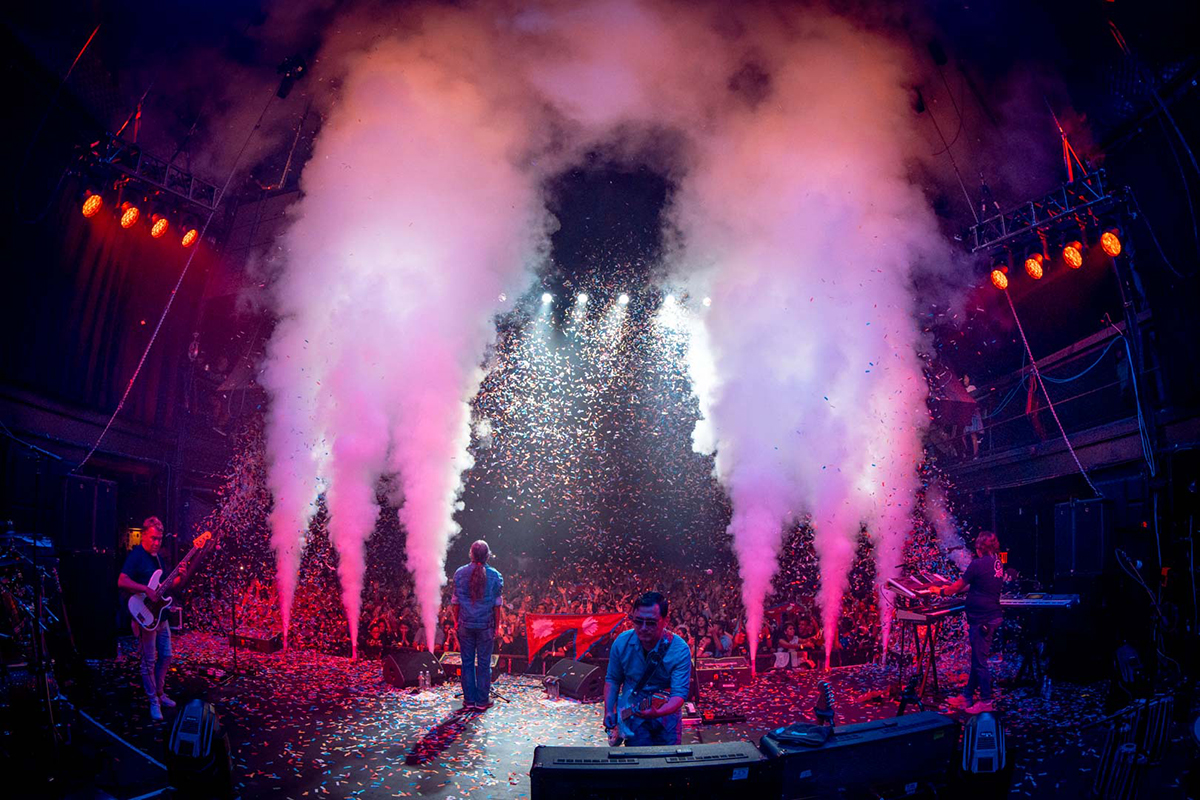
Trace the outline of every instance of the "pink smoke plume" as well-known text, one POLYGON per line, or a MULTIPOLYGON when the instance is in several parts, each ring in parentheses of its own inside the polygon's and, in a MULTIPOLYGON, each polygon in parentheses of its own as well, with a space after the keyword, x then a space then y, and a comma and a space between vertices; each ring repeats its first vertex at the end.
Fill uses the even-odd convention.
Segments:
POLYGON ((294 591, 296 570, 316 496, 325 491, 352 647, 356 653, 366 541, 378 520, 376 492, 381 476, 396 474, 394 498, 407 534, 407 566, 414 574, 421 617, 432 649, 448 542, 458 529, 453 517, 463 469, 468 468, 469 400, 478 389, 480 360, 495 333, 494 316, 528 288, 534 263, 545 247, 546 216, 539 191, 540 178, 520 163, 539 115, 511 97, 496 40, 485 19, 452 10, 425 11, 405 33, 359 46, 350 34, 326 46, 344 74, 302 178, 303 199, 292 209, 293 221, 282 242, 286 261, 274 291, 281 324, 271 342, 264 381, 272 396, 269 433, 270 481, 276 503, 272 530, 285 621, 294 591))
POLYGON ((828 658, 859 535, 865 525, 874 542, 880 582, 896 572, 908 533, 926 420, 926 385, 916 351, 920 336, 914 313, 910 278, 921 259, 943 259, 943 243, 928 203, 908 176, 908 166, 923 147, 905 88, 910 66, 904 50, 880 34, 860 29, 843 20, 814 12, 781 26, 750 28, 756 55, 749 90, 727 99, 726 119, 697 131, 674 201, 673 219, 680 232, 674 274, 697 295, 713 298, 702 314, 715 377, 705 381, 712 393, 700 403, 709 418, 697 430, 698 450, 715 445, 717 474, 730 491, 734 511, 730 527, 740 563, 750 638, 758 632, 784 526, 811 517, 821 572, 820 604, 828 658))
POLYGON ((423 621, 431 641, 462 471, 470 466, 468 402, 479 384, 478 361, 492 336, 501 292, 514 299, 529 285, 529 265, 545 245, 547 222, 539 192, 541 179, 595 148, 623 159, 648 159, 676 183, 669 214, 671 280, 713 303, 696 317, 688 362, 703 415, 693 438, 697 450, 716 453, 716 472, 733 499, 731 531, 739 560, 751 642, 759 631, 784 526, 809 518, 815 526, 825 639, 831 646, 858 538, 865 527, 874 544, 880 582, 894 574, 908 533, 926 413, 911 280, 917 265, 945 263, 944 244, 927 201, 910 174, 931 152, 909 104, 916 69, 904 46, 882 34, 813 8, 604 0, 600 2, 419 9, 404 24, 388 27, 363 14, 327 47, 324 62, 340 64, 344 76, 303 177, 304 194, 284 242, 287 264, 276 291, 280 317, 265 380, 272 393, 270 436, 273 541, 278 557, 281 600, 287 604, 315 497, 324 490, 354 642, 366 539, 376 519, 374 485, 392 472, 423 621), (365 47, 354 39, 359 31, 388 31, 365 47))

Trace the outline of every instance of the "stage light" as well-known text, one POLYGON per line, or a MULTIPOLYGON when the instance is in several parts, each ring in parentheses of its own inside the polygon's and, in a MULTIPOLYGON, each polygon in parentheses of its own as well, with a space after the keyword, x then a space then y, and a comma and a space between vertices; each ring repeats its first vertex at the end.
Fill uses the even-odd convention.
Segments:
POLYGON ((82 205, 82 213, 85 218, 91 218, 97 215, 103 206, 103 200, 100 194, 92 192, 89 190, 86 195, 82 205))
POLYGON ((137 222, 140 215, 139 207, 127 201, 121 205, 122 213, 120 219, 121 228, 128 229, 134 226, 137 222))
POLYGON ((628 304, 630 300, 629 294, 623 293, 618 296, 618 303, 623 306, 628 304))
POLYGON ((1100 239, 1100 244, 1103 251, 1108 255, 1112 257, 1116 257, 1120 255, 1122 251, 1122 244, 1119 229, 1115 228, 1111 228, 1102 233, 1100 239))
POLYGON ((1044 269, 1043 267, 1044 259, 1041 253, 1030 253, 1024 262, 1026 271, 1032 279, 1039 280, 1044 276, 1044 269))
POLYGON ((542 294, 541 301, 543 305, 552 303, 553 298, 552 294, 548 292, 542 294))
POLYGON ((712 303, 712 301, 710 297, 707 297, 703 298, 702 303, 705 307, 710 307, 712 303))
POLYGON ((191 228, 186 231, 181 240, 182 247, 187 248, 193 245, 199 237, 199 232, 196 228, 191 228))
POLYGON ((991 274, 991 282, 998 290, 1004 290, 1008 288, 1008 278, 1002 269, 994 269, 991 274))
POLYGON ((664 304, 671 304, 675 303, 676 299, 673 294, 669 294, 664 297, 664 304))
POLYGON ((1079 240, 1069 241, 1064 247, 1062 253, 1064 262, 1072 269, 1077 269, 1081 267, 1083 263, 1083 245, 1079 240))
POLYGON ((160 238, 166 234, 169 226, 169 222, 165 216, 158 214, 153 214, 151 217, 152 225, 150 233, 153 238, 160 238))
POLYGON ((588 300, 588 296, 587 293, 579 293, 576 299, 576 303, 580 305, 586 304, 588 300))

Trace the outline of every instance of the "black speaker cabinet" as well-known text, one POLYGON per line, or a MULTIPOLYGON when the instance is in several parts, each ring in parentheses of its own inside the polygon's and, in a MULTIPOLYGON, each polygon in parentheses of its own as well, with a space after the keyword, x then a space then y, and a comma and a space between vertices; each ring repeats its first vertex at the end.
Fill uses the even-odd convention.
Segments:
POLYGON ((1096 575, 1101 573, 1105 567, 1106 547, 1110 537, 1108 531, 1108 511, 1103 500, 1094 499, 1090 500, 1073 500, 1067 503, 1056 504, 1054 514, 1054 573, 1056 577, 1072 575, 1096 575))
POLYGON ((544 680, 555 679, 559 684, 560 695, 586 702, 597 702, 603 699, 604 684, 606 672, 605 668, 565 658, 559 661, 549 670, 544 680))
POLYGON ((832 797, 873 791, 886 796, 891 788, 916 782, 943 780, 951 773, 957 759, 958 723, 951 718, 932 712, 921 712, 861 724, 837 726, 825 744, 815 747, 789 741, 786 728, 776 729, 763 736, 760 745, 763 753, 777 762, 785 800, 832 797))
POLYGON ((114 658, 117 654, 117 636, 129 634, 128 618, 120 615, 121 603, 116 583, 120 567, 112 551, 89 551, 64 551, 59 558, 58 572, 65 609, 77 650, 84 658, 97 659, 114 658), (124 625, 118 630, 118 620, 123 620, 124 625))
POLYGON ((673 798, 769 798, 778 797, 778 784, 764 755, 750 742, 644 747, 536 747, 530 775, 532 800, 570 797, 576 800, 597 800, 615 798, 630 800, 673 798))
POLYGON ((383 679, 392 686, 402 688, 420 685, 420 672, 428 671, 433 685, 441 684, 447 679, 437 659, 427 651, 421 650, 399 649, 388 653, 382 658, 383 679))

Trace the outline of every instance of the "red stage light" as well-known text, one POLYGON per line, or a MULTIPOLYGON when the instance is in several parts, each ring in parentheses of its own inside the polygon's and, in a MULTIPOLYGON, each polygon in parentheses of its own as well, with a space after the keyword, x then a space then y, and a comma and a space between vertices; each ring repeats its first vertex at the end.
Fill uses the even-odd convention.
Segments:
POLYGON ((185 248, 192 246, 199 237, 198 229, 192 228, 187 230, 181 241, 181 245, 185 248))
POLYGON ((1112 257, 1119 256, 1122 251, 1122 244, 1119 236, 1119 232, 1116 228, 1105 231, 1100 238, 1100 244, 1103 251, 1108 255, 1112 257))
POLYGON ((163 216, 156 214, 151 217, 153 223, 151 230, 151 236, 154 238, 159 238, 166 234, 169 226, 168 220, 163 216))
POLYGON ((1043 257, 1040 253, 1034 253, 1029 255, 1025 261, 1025 268, 1030 277, 1036 280, 1040 280, 1044 276, 1043 257))
POLYGON ((82 213, 85 218, 91 218, 98 214, 103 205, 103 199, 99 194, 89 193, 85 199, 82 206, 82 213))
POLYGON ((120 224, 122 228, 128 229, 137 223, 140 213, 138 207, 128 202, 124 202, 121 207, 123 210, 120 220, 120 224))
POLYGON ((1077 269, 1081 267, 1083 263, 1082 249, 1083 249, 1082 243, 1078 241, 1071 241, 1066 244, 1063 249, 1063 258, 1066 264, 1073 269, 1077 269))
POLYGON ((991 281, 997 289, 1004 290, 1008 288, 1008 280, 1006 274, 1000 269, 994 269, 991 274, 991 281))

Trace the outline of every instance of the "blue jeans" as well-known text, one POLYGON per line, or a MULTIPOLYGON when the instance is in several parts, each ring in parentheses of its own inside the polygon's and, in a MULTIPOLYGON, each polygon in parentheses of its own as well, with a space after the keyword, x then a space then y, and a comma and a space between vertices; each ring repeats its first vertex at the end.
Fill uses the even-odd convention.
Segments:
POLYGON ((971 668, 968 682, 963 694, 968 700, 972 700, 977 688, 980 701, 985 702, 991 701, 992 697, 991 677, 988 662, 993 637, 1002 620, 997 619, 983 622, 969 622, 969 640, 971 652, 971 668))
POLYGON ((682 726, 680 713, 669 717, 643 720, 640 726, 634 730, 634 735, 624 741, 625 746, 642 746, 677 745, 681 743, 682 726))
POLYGON ((462 663, 462 681, 464 704, 485 705, 489 700, 491 680, 491 658, 495 634, 493 628, 464 628, 459 631, 462 663))
POLYGON ((137 626, 137 639, 143 687, 148 698, 155 701, 164 693, 164 683, 172 655, 170 631, 168 622, 164 619, 155 631, 149 631, 137 626))

